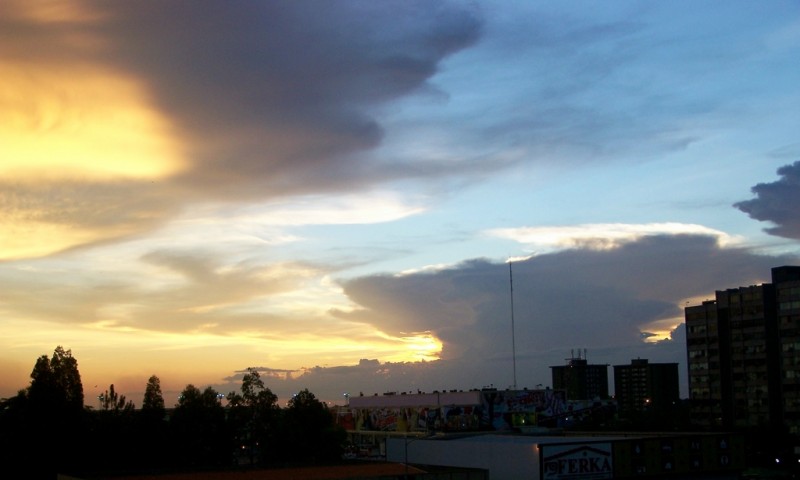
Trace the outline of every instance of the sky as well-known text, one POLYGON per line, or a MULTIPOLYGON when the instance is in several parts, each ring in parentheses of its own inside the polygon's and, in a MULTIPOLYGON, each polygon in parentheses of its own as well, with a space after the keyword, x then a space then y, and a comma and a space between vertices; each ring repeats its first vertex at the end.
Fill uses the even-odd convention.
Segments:
POLYGON ((2 0, 0 12, 0 399, 26 388, 36 359, 62 346, 76 357, 88 406, 110 385, 139 407, 149 376, 158 375, 168 407, 187 385, 235 392, 246 369, 255 367, 282 404, 303 388, 325 401, 342 405, 346 394, 551 386, 551 368, 579 354, 594 364, 623 365, 636 358, 679 363, 682 396, 687 397, 683 308, 714 297, 715 290, 770 282, 770 268, 800 263, 800 6, 796 1, 480 1, 177 1, 143 2, 2 0))

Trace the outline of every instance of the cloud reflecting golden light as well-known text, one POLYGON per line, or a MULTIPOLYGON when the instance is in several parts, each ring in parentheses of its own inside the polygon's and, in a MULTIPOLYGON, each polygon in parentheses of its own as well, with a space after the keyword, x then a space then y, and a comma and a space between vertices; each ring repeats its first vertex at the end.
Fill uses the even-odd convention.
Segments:
POLYGON ((133 81, 100 69, 85 66, 77 67, 6 65, 0 67, 3 86, 0 90, 0 142, 3 146, 3 160, 0 164, 0 175, 21 180, 52 181, 63 179, 108 180, 123 178, 144 179, 159 179, 178 173, 185 167, 176 145, 170 138, 169 123, 150 106, 145 91, 133 81))
POLYGON ((443 343, 430 332, 424 332, 402 338, 407 343, 407 346, 413 355, 412 361, 429 361, 438 360, 443 347, 443 343))
POLYGON ((683 323, 683 318, 677 317, 657 320, 649 323, 643 326, 642 331, 645 343, 655 343, 661 341, 672 339, 672 333, 679 325, 683 323))
POLYGON ((129 194, 134 189, 143 197, 155 194, 155 187, 149 183, 177 174, 186 168, 179 146, 171 137, 169 122, 150 105, 146 91, 135 81, 109 71, 88 65, 33 65, 17 59, 0 65, 0 111, 4 112, 0 117, 0 180, 4 185, 0 198, 3 208, 0 214, 0 260, 26 258, 49 255, 69 248, 134 233, 160 213, 129 194), (140 186, 147 181, 147 191, 140 186))
POLYGON ((718 245, 722 247, 737 243, 737 239, 723 232, 700 225, 671 222, 663 223, 633 224, 612 223, 606 224, 586 224, 570 226, 527 227, 491 229, 486 232, 489 236, 509 239, 538 248, 545 250, 556 250, 576 248, 595 250, 612 250, 625 244, 637 241, 645 237, 663 235, 704 235, 716 238, 718 245))

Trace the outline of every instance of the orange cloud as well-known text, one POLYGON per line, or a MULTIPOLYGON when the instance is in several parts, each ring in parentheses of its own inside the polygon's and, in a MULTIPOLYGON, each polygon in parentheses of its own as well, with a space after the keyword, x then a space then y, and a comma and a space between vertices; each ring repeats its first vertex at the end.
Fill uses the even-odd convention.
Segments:
MULTIPOLYGON (((145 90, 132 80, 92 66, 45 66, 11 62, 0 67, 3 85, 0 89, 0 143, 3 147, 0 157, 0 181, 4 186, 0 201, 4 208, 0 213, 0 260, 44 256, 77 246, 131 234, 163 213, 135 198, 142 198, 142 185, 178 174, 186 168, 179 145, 172 139, 169 122, 150 105, 145 90)), ((148 195, 155 194, 150 186, 148 195)))
POLYGON ((4 86, 0 91, 0 108, 5 113, 0 119, 0 143, 3 147, 0 175, 28 181, 37 180, 79 179, 92 181, 124 178, 143 179, 162 178, 176 174, 185 168, 179 149, 171 139, 169 124, 149 103, 146 92, 133 81, 93 67, 50 67, 22 65, 0 66, 4 86))

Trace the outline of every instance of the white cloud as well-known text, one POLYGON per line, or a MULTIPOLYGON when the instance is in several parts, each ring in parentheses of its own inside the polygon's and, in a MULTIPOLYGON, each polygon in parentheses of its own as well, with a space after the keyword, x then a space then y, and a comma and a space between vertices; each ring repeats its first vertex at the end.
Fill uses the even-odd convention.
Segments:
POLYGON ((390 222, 425 212, 425 207, 416 202, 409 200, 394 192, 382 191, 369 191, 353 194, 309 195, 277 203, 258 204, 239 208, 234 214, 232 222, 270 226, 340 225, 345 224, 365 224, 390 222))
POLYGON ((613 249, 649 236, 666 235, 703 235, 715 238, 719 246, 728 246, 737 242, 735 238, 721 231, 694 224, 671 223, 627 224, 617 223, 589 224, 569 226, 527 227, 489 229, 485 233, 490 236, 514 240, 536 251, 551 251, 574 248, 584 248, 592 250, 604 250, 613 249))

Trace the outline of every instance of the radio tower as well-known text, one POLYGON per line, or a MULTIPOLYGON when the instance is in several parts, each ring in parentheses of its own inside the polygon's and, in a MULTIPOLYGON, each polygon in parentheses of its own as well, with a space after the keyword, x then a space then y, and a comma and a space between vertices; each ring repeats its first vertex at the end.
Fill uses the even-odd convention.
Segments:
POLYGON ((512 263, 513 262, 509 261, 509 269, 510 291, 511 320, 512 346, 512 353, 513 375, 513 389, 516 390, 517 388, 516 365, 515 342, 514 308, 513 289, 512 263))

